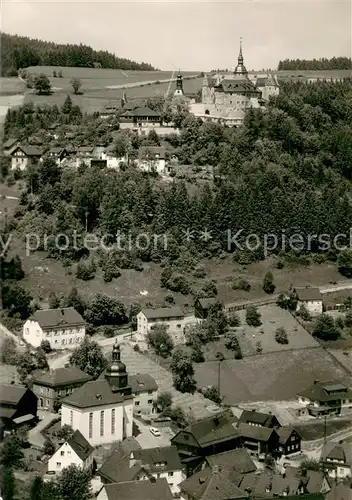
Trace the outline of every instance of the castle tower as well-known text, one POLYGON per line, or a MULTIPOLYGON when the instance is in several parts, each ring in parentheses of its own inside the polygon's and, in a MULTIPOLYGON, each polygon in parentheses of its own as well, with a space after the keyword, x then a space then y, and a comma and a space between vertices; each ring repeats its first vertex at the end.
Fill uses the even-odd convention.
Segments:
POLYGON ((242 52, 242 37, 240 40, 240 50, 238 58, 238 63, 235 69, 234 74, 235 76, 239 76, 243 78, 248 78, 248 72, 245 66, 244 65, 244 60, 242 52))
POLYGON ((177 76, 176 85, 176 89, 174 93, 174 96, 182 96, 184 95, 183 86, 183 79, 182 75, 179 69, 179 72, 177 76))
POLYGON ((131 392, 131 390, 128 386, 128 376, 125 364, 121 360, 121 356, 120 347, 116 342, 113 347, 112 352, 112 358, 111 362, 106 370, 105 377, 109 384, 112 391, 115 392, 122 392, 126 394, 131 392))

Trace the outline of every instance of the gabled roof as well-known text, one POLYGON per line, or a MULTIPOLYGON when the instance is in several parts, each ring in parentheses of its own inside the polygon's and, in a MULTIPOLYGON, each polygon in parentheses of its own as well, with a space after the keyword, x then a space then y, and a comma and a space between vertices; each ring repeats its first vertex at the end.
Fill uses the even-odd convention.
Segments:
POLYGON ((298 394, 313 401, 322 401, 320 402, 334 401, 337 399, 347 399, 352 398, 352 391, 346 386, 342 384, 338 381, 328 381, 324 382, 316 381, 312 386, 298 394))
POLYGON ((85 461, 93 451, 94 449, 81 433, 79 430, 76 430, 71 437, 67 440, 67 444, 69 445, 82 461, 85 461))
POLYGON ((181 433, 185 432, 193 435, 201 447, 202 446, 206 446, 231 439, 239 436, 239 432, 235 425, 236 420, 235 417, 231 418, 226 415, 220 415, 207 418, 191 424, 174 436, 170 442, 177 441, 177 436, 181 433))
POLYGON ((106 494, 107 500, 173 500, 173 496, 166 479, 158 479, 151 481, 148 480, 144 481, 135 481, 116 483, 108 484, 104 486, 106 494))
POLYGON ((210 467, 217 466, 224 470, 225 469, 229 471, 233 470, 238 472, 241 474, 245 474, 253 472, 257 469, 255 464, 251 458, 248 452, 245 448, 239 448, 229 451, 208 456, 206 459, 207 462, 210 467))
POLYGON ((275 415, 266 413, 258 412, 255 410, 244 410, 241 415, 239 421, 239 423, 246 423, 246 424, 250 422, 261 425, 261 426, 268 427, 273 424, 274 420, 276 420, 276 419, 275 415))
POLYGON ((3 145, 3 149, 9 149, 13 147, 18 141, 18 139, 10 138, 9 139, 5 141, 3 145))
POLYGON ((87 382, 93 379, 92 377, 75 366, 71 366, 66 368, 60 368, 55 370, 49 371, 39 371, 35 372, 33 379, 33 383, 40 385, 43 385, 55 388, 56 387, 82 382, 87 382))
POLYGON ((299 287, 294 289, 297 294, 297 296, 299 301, 322 301, 322 296, 320 291, 319 288, 315 287, 299 287))
POLYGON ((246 494, 240 489, 230 480, 228 471, 215 467, 213 468, 208 467, 196 473, 184 481, 179 485, 182 492, 187 494, 196 500, 232 500, 238 498, 245 498, 246 494))
POLYGON ((164 147, 154 146, 141 146, 139 149, 138 153, 140 158, 148 152, 154 155, 155 157, 157 154, 160 159, 165 159, 165 149, 164 147))
POLYGON ((9 385, 1 385, 0 388, 0 404, 8 403, 11 404, 18 404, 18 403, 24 395, 26 392, 30 390, 23 386, 11 384, 9 385))
POLYGON ((151 375, 147 374, 138 374, 134 375, 128 376, 128 383, 131 387, 133 393, 139 393, 149 391, 157 391, 158 387, 156 381, 151 375))
POLYGON ((341 443, 327 442, 322 451, 321 456, 321 460, 325 462, 329 460, 338 460, 342 461, 346 464, 350 465, 352 468, 352 448, 351 443, 339 442, 341 443))
POLYGON ((49 151, 49 153, 58 154, 60 154, 64 152, 67 152, 67 149, 64 147, 52 147, 49 151))
POLYGON ((11 152, 12 156, 17 150, 21 150, 27 156, 41 156, 42 154, 41 150, 39 150, 36 146, 32 146, 28 145, 24 146, 19 145, 11 152))
POLYGON ((160 117, 160 114, 153 110, 147 107, 136 107, 132 112, 133 115, 137 117, 142 117, 146 116, 153 117, 160 117))
POLYGON ((110 482, 124 482, 134 480, 141 468, 140 463, 135 467, 129 467, 129 461, 130 453, 141 448, 138 442, 133 438, 128 438, 119 444, 119 448, 114 453, 109 456, 97 472, 98 475, 105 478, 110 482))
POLYGON ((216 298, 200 298, 198 300, 203 310, 208 310, 218 302, 218 299, 216 298))
POLYGON ((267 442, 271 437, 273 433, 276 434, 275 430, 271 428, 256 426, 243 423, 240 423, 238 428, 240 433, 241 437, 247 438, 263 442, 267 442))
POLYGON ((299 435, 295 429, 291 427, 280 427, 275 429, 277 433, 279 436, 279 444, 286 444, 293 432, 295 432, 299 435))
POLYGON ((142 309, 142 313, 146 316, 146 318, 150 320, 155 319, 162 319, 174 317, 184 317, 184 314, 181 308, 177 307, 172 307, 174 308, 166 308, 146 309, 142 309))
POLYGON ((250 80, 246 79, 235 79, 231 80, 229 79, 225 79, 223 80, 222 80, 220 85, 225 93, 231 92, 235 93, 240 92, 256 92, 260 93, 260 92, 250 80))
POLYGON ((178 471, 182 470, 182 466, 180 458, 176 446, 169 446, 165 447, 161 447, 145 449, 140 449, 132 452, 133 458, 136 460, 141 461, 141 465, 145 467, 148 471, 153 472, 157 472, 178 471))
POLYGON ((308 470, 303 473, 297 468, 291 467, 286 467, 286 478, 291 480, 293 478, 299 479, 301 484, 303 485, 307 493, 320 493, 323 483, 326 478, 324 472, 320 471, 314 471, 308 470))
POLYGON ((66 397, 62 400, 62 404, 79 408, 83 408, 106 405, 110 404, 123 402, 126 396, 125 396, 119 392, 113 392, 107 380, 103 379, 100 379, 88 382, 76 390, 70 395, 66 397))
POLYGON ((68 308, 56 309, 50 309, 38 310, 32 315, 30 319, 38 322, 42 329, 49 329, 54 328, 63 327, 67 328, 80 325, 84 325, 85 323, 82 317, 72 306, 68 308))
POLYGON ((77 153, 92 153, 94 150, 94 146, 82 146, 78 148, 77 149, 77 153))

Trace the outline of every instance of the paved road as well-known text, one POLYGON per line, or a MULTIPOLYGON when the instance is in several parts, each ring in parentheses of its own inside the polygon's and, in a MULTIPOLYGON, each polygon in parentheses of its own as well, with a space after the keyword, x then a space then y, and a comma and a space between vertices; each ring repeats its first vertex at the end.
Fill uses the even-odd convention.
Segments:
POLYGON ((28 435, 28 440, 31 445, 36 448, 41 450, 44 447, 45 439, 41 431, 53 420, 58 417, 58 415, 47 411, 42 411, 38 410, 38 415, 41 419, 36 427, 29 430, 28 435))
POLYGON ((163 428, 159 429, 161 434, 160 438, 152 435, 150 431, 150 427, 139 421, 138 419, 133 420, 138 427, 141 433, 135 438, 140 445, 143 449, 147 448, 162 447, 170 446, 170 440, 174 435, 170 428, 163 428))

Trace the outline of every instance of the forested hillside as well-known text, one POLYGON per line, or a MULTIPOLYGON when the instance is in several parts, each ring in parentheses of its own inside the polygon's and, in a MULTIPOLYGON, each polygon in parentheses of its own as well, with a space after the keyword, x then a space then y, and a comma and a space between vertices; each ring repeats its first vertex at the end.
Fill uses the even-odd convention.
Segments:
POLYGON ((278 67, 278 71, 285 70, 347 70, 351 69, 351 58, 345 57, 334 57, 330 59, 324 58, 310 60, 300 59, 286 59, 282 61, 279 61, 278 67))
POLYGON ((99 67, 112 69, 135 70, 155 70, 150 64, 144 62, 140 63, 119 57, 107 51, 97 51, 86 45, 59 44, 20 36, 1 33, 1 76, 16 76, 18 68, 23 68, 40 65, 45 66, 80 67, 99 67))

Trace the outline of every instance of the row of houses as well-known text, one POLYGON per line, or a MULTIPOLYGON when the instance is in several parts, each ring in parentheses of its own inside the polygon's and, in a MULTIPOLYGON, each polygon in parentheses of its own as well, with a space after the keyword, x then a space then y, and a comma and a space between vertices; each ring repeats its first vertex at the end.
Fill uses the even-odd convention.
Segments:
MULTIPOLYGON (((4 155, 11 157, 11 169, 25 170, 31 162, 41 162, 45 156, 55 159, 58 166, 70 165, 78 168, 83 162, 89 166, 95 164, 102 167, 119 169, 121 165, 129 163, 128 155, 122 156, 117 156, 112 146, 84 146, 76 148, 68 147, 54 147, 45 152, 37 146, 19 144, 15 139, 6 141, 4 145, 4 155)), ((168 171, 166 159, 166 151, 164 147, 154 146, 143 146, 139 148, 137 158, 133 160, 133 164, 142 171, 150 172, 155 171, 160 174, 168 171)), ((176 156, 171 156, 171 163, 177 161, 176 156)))

